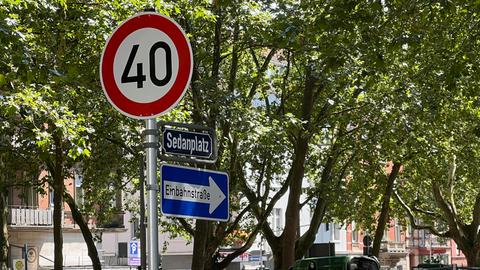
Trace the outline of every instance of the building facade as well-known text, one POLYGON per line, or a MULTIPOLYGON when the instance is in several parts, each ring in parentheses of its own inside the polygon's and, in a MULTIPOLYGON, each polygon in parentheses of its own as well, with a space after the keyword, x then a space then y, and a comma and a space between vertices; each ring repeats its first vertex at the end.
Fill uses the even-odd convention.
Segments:
MULTIPOLYGON (((34 270, 40 267, 53 267, 54 255, 53 222, 53 191, 46 186, 40 193, 37 188, 29 187, 23 188, 10 188, 8 199, 8 228, 10 248, 9 253, 9 266, 15 261, 23 258, 23 249, 27 247, 28 270, 34 270)), ((101 260, 105 263, 122 263, 126 258, 126 251, 122 252, 122 248, 133 236, 128 221, 129 215, 121 210, 121 196, 117 196, 118 212, 108 224, 103 224, 102 228, 98 227, 94 219, 89 219, 89 226, 97 240, 96 245, 101 260)), ((69 206, 65 203, 62 210, 63 254, 64 266, 92 265, 86 245, 79 227, 73 219, 69 206)), ((81 188, 82 179, 81 175, 76 175, 72 178, 67 178, 64 182, 66 191, 76 200, 77 204, 82 204, 83 192, 81 188)))
MULTIPOLYGON (((381 245, 379 259, 382 269, 394 269, 399 270, 406 269, 410 269, 420 264, 430 261, 446 264, 454 264, 458 266, 467 266, 466 259, 453 240, 435 237, 424 230, 412 230, 403 226, 396 220, 391 220, 389 225, 384 234, 381 245)), ((333 254, 338 255, 359 255, 364 254, 365 245, 362 243, 366 233, 360 229, 356 228, 355 224, 340 225, 333 223, 327 224, 322 224, 318 232, 315 244, 329 244, 333 246, 333 254)))
MULTIPOLYGON (((38 267, 53 267, 54 252, 53 229, 53 192, 47 188, 40 192, 33 188, 11 189, 9 196, 9 217, 10 265, 14 260, 22 258, 22 248, 27 247, 28 252, 29 270, 34 270, 38 267)), ((439 262, 447 264, 466 265, 466 259, 451 239, 439 239, 423 231, 407 229, 396 220, 392 220, 384 234, 379 259, 383 269, 394 269, 398 270, 409 269, 432 258, 439 262)), ((128 243, 137 236, 138 229, 136 224, 130 223, 131 217, 130 213, 122 211, 122 194, 118 195, 115 203, 119 211, 110 222, 99 227, 92 219, 89 223, 97 239, 97 248, 103 265, 127 265, 127 255, 128 243)), ((332 223, 328 223, 320 225, 310 256, 314 256, 317 251, 333 255, 362 255, 366 247, 363 242, 366 233, 354 223, 343 225, 332 223), (321 248, 315 251, 316 246, 321 248)), ((86 245, 79 228, 74 222, 69 208, 66 203, 63 210, 64 266, 80 266, 91 265, 86 245)), ((189 269, 193 252, 193 244, 181 238, 171 239, 168 234, 159 234, 159 251, 161 252, 163 269, 189 269)), ((273 264, 272 251, 260 234, 251 249, 233 262, 229 269, 255 269, 262 265, 272 268, 273 264)), ((276 203, 268 222, 275 233, 279 236, 287 221, 285 215, 288 193, 276 203)), ((82 178, 79 174, 65 180, 65 188, 75 199, 81 205, 83 193, 81 188, 82 178)), ((300 216, 299 233, 302 234, 307 230, 310 223, 311 214, 307 208, 302 209, 300 216)), ((220 252, 229 253, 228 248, 220 252)))

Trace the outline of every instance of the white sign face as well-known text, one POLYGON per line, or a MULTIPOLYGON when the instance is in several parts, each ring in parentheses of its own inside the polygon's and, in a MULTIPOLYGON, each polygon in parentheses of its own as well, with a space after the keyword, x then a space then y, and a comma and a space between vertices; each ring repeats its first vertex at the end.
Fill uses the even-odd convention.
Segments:
POLYGON ((117 27, 107 42, 102 55, 100 67, 100 78, 104 92, 109 102, 120 112, 130 117, 140 119, 150 119, 165 113, 177 105, 182 98, 190 82, 193 69, 193 56, 190 44, 185 34, 178 24, 169 18, 156 13, 147 12, 138 14, 130 18, 117 27))
POLYGON ((151 103, 163 97, 171 88, 177 77, 179 64, 178 61, 178 53, 172 40, 163 32, 157 29, 151 28, 143 28, 134 32, 127 36, 120 45, 115 56, 114 63, 114 77, 122 94, 131 100, 140 103, 151 103), (128 63, 130 59, 134 59, 132 63, 128 63), (163 79, 165 82, 157 83, 163 79))

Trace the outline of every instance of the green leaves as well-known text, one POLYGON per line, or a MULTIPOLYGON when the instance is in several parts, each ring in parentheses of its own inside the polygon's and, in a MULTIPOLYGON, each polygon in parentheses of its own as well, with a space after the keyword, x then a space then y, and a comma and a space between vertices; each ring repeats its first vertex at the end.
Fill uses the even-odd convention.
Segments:
MULTIPOLYGON (((354 219, 367 226, 371 225, 385 186, 385 164, 390 160, 404 163, 396 187, 407 202, 429 210, 438 210, 430 191, 434 182, 441 183, 443 192, 448 192, 446 176, 452 156, 457 156, 457 174, 454 193, 461 221, 469 222, 474 195, 478 192, 476 165, 480 156, 479 141, 480 104, 478 91, 480 87, 478 27, 479 3, 458 1, 433 3, 395 1, 330 1, 323 3, 283 0, 270 2, 248 1, 175 1, 159 0, 153 2, 158 11, 174 18, 186 31, 191 41, 195 59, 193 81, 183 101, 161 120, 204 124, 216 129, 220 147, 217 169, 228 170, 232 176, 232 208, 239 212, 246 208, 244 191, 240 192, 241 181, 245 180, 257 196, 251 203, 266 208, 269 201, 286 181, 293 162, 296 142, 308 138, 308 150, 303 179, 311 183, 307 194, 329 200, 328 217, 339 219, 354 219), (314 92, 311 123, 303 118, 303 94, 308 71, 314 92)), ((140 122, 123 117, 108 104, 102 93, 98 79, 99 58, 107 37, 119 23, 152 3, 147 1, 89 1, 80 3, 67 1, 9 1, 0 7, 0 118, 0 131, 12 138, 12 145, 3 143, 2 148, 21 153, 31 159, 50 161, 56 148, 54 138, 60 136, 67 171, 80 163, 85 177, 84 186, 87 198, 97 202, 96 194, 108 202, 114 188, 123 188, 122 179, 131 180, 136 177, 139 155, 141 151, 140 122)), ((236 225, 243 230, 252 229, 253 211, 247 222, 236 225)), ((166 227, 182 234, 177 223, 166 227)), ((95 211, 93 204, 85 203, 89 211, 95 211)))

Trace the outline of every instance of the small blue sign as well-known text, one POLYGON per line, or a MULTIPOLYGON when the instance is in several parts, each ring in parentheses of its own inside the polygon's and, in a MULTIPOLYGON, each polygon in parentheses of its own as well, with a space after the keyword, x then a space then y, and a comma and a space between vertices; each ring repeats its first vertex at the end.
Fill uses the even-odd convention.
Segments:
POLYGON ((180 155, 193 157, 210 158, 213 152, 213 142, 212 138, 209 134, 196 132, 187 131, 165 128, 163 132, 162 146, 165 153, 170 154, 180 155))
POLYGON ((140 245, 139 241, 136 241, 134 240, 129 242, 129 252, 128 257, 140 257, 140 245))
POLYGON ((229 200, 228 173, 215 171, 164 164, 160 167, 161 173, 161 210, 164 215, 169 216, 202 219, 218 221, 228 221, 229 217, 229 200))
POLYGON ((249 261, 261 261, 262 257, 261 255, 249 255, 249 261))
POLYGON ((128 265, 133 266, 137 266, 141 265, 140 252, 140 245, 139 241, 133 240, 129 242, 128 249, 128 265))

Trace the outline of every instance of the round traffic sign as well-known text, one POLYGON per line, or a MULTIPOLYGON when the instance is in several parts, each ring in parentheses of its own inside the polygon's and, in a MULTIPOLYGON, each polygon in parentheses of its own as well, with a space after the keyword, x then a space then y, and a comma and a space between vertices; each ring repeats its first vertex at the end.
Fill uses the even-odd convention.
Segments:
POLYGON ((371 236, 369 235, 365 235, 363 239, 363 242, 364 246, 369 246, 371 245, 373 240, 371 236))
POLYGON ((182 98, 190 82, 193 66, 193 56, 189 41, 180 26, 173 20, 157 13, 149 12, 144 12, 130 18, 117 27, 109 38, 103 51, 100 66, 100 77, 104 93, 111 104, 122 113, 130 117, 140 119, 148 119, 165 113, 177 105, 182 98))

